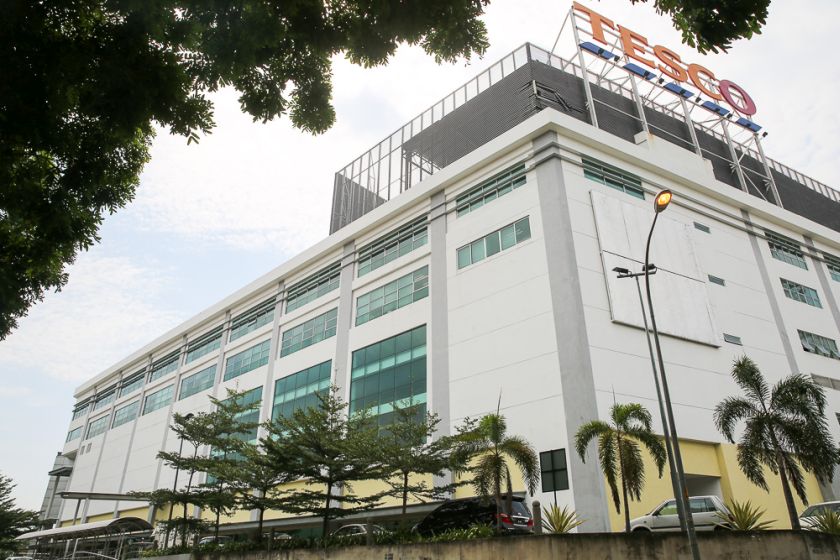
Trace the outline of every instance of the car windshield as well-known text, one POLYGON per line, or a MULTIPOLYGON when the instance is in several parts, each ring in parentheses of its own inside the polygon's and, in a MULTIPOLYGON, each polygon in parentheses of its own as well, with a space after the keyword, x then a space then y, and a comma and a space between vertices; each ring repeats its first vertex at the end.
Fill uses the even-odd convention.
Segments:
POLYGON ((840 514, 840 503, 833 503, 831 504, 819 504, 812 506, 808 508, 802 513, 801 517, 808 517, 817 515, 825 511, 832 511, 840 514))
POLYGON ((512 501, 512 511, 513 515, 520 516, 530 517, 530 513, 524 503, 517 501, 512 501))

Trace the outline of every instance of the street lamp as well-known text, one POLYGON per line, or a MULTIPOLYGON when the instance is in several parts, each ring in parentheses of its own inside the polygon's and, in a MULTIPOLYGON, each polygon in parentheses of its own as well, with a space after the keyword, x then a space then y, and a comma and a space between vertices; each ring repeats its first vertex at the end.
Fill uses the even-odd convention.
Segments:
MULTIPOLYGON (((174 504, 170 504, 170 509, 168 517, 167 528, 165 536, 165 542, 164 546, 168 548, 171 523, 173 515, 174 504)), ((174 495, 177 489, 180 466, 176 466, 174 481, 172 490, 174 495)), ((180 442, 179 445, 179 457, 181 457, 183 453, 183 446, 184 442, 183 438, 179 437, 180 442)), ((185 422, 191 420, 195 415, 191 413, 189 413, 183 417, 185 422)))
POLYGON ((666 189, 659 192, 654 199, 655 213, 646 243, 644 266, 644 271, 647 299, 662 385, 662 389, 668 420, 668 427, 671 435, 674 460, 680 493, 675 498, 679 515, 685 522, 686 531, 693 558, 699 560, 700 556, 692 515, 691 514, 678 436, 676 428, 661 348, 652 301, 649 278, 651 271, 649 261, 650 246, 654 230, 659 214, 665 210, 671 201, 672 197, 671 191, 666 189))
MULTIPOLYGON (((632 273, 628 268, 616 267, 611 270, 617 273, 617 278, 634 278, 637 288, 640 304, 653 376, 655 384, 658 405, 669 467, 672 488, 675 498, 682 494, 679 479, 676 474, 670 435, 667 418, 664 407, 651 339, 651 332, 649 327, 640 284, 639 277, 645 275, 645 272, 632 273)), ((682 532, 687 530, 684 515, 679 515, 682 532)), ((656 266, 652 263, 647 266, 651 275, 657 272, 656 266)))

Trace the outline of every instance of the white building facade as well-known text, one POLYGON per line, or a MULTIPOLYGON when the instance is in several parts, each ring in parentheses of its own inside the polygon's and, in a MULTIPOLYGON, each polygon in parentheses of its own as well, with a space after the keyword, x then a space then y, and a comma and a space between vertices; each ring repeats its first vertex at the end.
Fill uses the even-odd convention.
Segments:
MULTIPOLYGON (((831 432, 840 440, 840 355, 836 346, 840 336, 840 205, 837 193, 801 180, 782 192, 784 203, 721 180, 719 163, 702 149, 692 150, 656 133, 618 133, 591 125, 573 101, 582 95, 573 65, 560 66, 528 44, 526 56, 487 83, 430 118, 434 126, 454 121, 460 135, 438 136, 429 146, 461 145, 453 162, 412 156, 419 173, 402 166, 386 185, 395 192, 350 190, 337 179, 332 235, 81 385, 62 454, 73 461, 68 492, 116 495, 173 486, 175 473, 155 457, 160 450, 177 450, 180 442, 170 429, 173 414, 209 410, 208 396, 223 397, 227 388, 245 390, 260 403, 260 421, 310 403, 312 393, 334 383, 353 409, 368 407, 385 416, 396 401, 422 402, 441 417, 443 431, 500 407, 512 433, 526 437, 541 454, 543 478, 539 501, 572 506, 587 522, 583 530, 596 531, 619 527, 593 450, 584 464, 573 451, 574 434, 583 422, 606 417, 613 402, 640 402, 651 411, 660 434, 656 395, 635 282, 615 277, 615 266, 640 271, 656 191, 670 188, 675 198, 656 226, 651 259, 659 269, 650 281, 690 493, 751 500, 767 508, 771 519, 785 519, 783 500, 773 477, 769 494, 749 484, 738 470, 733 447, 715 429, 711 416, 716 403, 739 392, 730 376, 732 361, 746 354, 772 382, 794 372, 813 376, 828 393, 831 432), (525 94, 532 110, 497 126, 483 110, 525 94), (547 102, 547 77, 570 86, 547 102), (476 137, 463 122, 486 127, 476 137), (799 195, 809 204, 788 204, 799 195)), ((133 515, 152 519, 156 514, 141 502, 65 498, 59 518, 62 525, 133 515)), ((670 480, 649 471, 645 499, 630 510, 636 516, 671 495, 670 480)), ((840 497, 840 487, 822 487, 808 478, 811 500, 840 497)), ((426 123, 390 153, 407 162, 407 143, 432 129, 426 123)), ((239 512, 228 522, 249 523, 251 512, 239 512)), ((792 180, 794 173, 779 166, 773 172, 792 180)))

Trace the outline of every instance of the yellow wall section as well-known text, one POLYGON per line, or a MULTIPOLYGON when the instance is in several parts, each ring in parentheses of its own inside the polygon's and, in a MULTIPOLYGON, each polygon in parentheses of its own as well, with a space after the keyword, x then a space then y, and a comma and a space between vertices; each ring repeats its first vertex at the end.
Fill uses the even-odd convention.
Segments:
MULTIPOLYGON (((790 528, 779 477, 768 470, 765 474, 769 489, 769 493, 751 483, 741 472, 737 462, 737 447, 731 444, 718 444, 687 441, 681 441, 680 446, 686 474, 693 474, 719 477, 724 502, 729 503, 734 499, 740 501, 749 500, 752 504, 766 509, 765 520, 773 522, 772 529, 786 529, 790 528)), ((644 450, 643 454, 645 466, 646 481, 640 502, 631 501, 629 509, 631 519, 647 514, 664 500, 673 498, 673 494, 667 462, 662 477, 658 478, 656 468, 650 455, 644 450)), ((607 493, 611 526, 614 531, 624 531, 624 517, 623 510, 617 514, 608 486, 607 493)), ((822 495, 815 477, 809 473, 805 473, 806 489, 809 502, 822 502, 822 495)), ((794 493, 798 513, 803 510, 804 506, 794 493)), ((597 460, 595 453, 590 453, 588 461, 597 460)))
POLYGON ((93 516, 89 516, 86 521, 86 523, 89 523, 101 521, 113 519, 114 517, 113 513, 104 513, 106 514, 101 514, 93 516))
POLYGON ((148 507, 144 507, 140 508, 134 508, 120 511, 118 515, 122 518, 129 517, 136 517, 141 519, 146 520, 148 515, 149 509, 148 507))

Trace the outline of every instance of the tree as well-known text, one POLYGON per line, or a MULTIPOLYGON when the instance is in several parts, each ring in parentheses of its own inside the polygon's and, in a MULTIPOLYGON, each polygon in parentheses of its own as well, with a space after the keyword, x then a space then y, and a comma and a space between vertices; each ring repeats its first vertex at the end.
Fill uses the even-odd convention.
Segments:
POLYGON ((324 2, 317 0, 266 2, 255 0, 167 0, 160 2, 124 2, 119 0, 39 2, 10 0, 0 19, 0 58, 3 62, 3 79, 0 83, 0 262, 0 340, 6 336, 31 305, 67 282, 66 268, 80 251, 98 242, 98 230, 106 213, 113 213, 133 199, 157 124, 194 142, 213 129, 213 105, 206 95, 228 85, 238 90, 241 109, 262 123, 287 114, 296 128, 313 133, 325 132, 336 120, 331 101, 331 57, 343 53, 351 62, 367 67, 385 64, 400 43, 417 44, 441 62, 486 51, 486 26, 478 19, 489 0, 406 0, 399 2, 324 2))
POLYGON ((501 513, 512 514, 513 479, 507 462, 512 461, 520 468, 528 492, 533 496, 539 481, 539 460, 536 452, 529 442, 520 436, 507 435, 507 424, 504 416, 497 413, 482 417, 475 428, 463 434, 463 448, 468 449, 468 455, 473 456, 473 464, 468 468, 472 476, 472 483, 478 495, 487 498, 491 497, 495 500, 497 515, 497 524, 501 527, 502 519, 501 513), (506 501, 502 502, 502 490, 504 486, 506 501))
POLYGON ((429 485, 425 479, 430 476, 439 478, 445 476, 448 471, 465 469, 465 465, 457 464, 455 449, 458 444, 457 438, 444 436, 434 437, 440 420, 437 414, 425 412, 422 406, 394 407, 394 421, 381 429, 378 446, 379 459, 387 472, 387 481, 391 488, 388 495, 401 499, 402 509, 402 517, 405 519, 409 495, 421 500, 439 499, 459 485, 453 482, 437 485, 429 485), (415 481, 411 480, 412 475, 419 475, 420 479, 415 481))
POLYGON ((714 421, 717 428, 730 443, 735 443, 734 429, 743 421, 744 428, 737 445, 738 465, 749 480, 767 492, 768 488, 763 467, 779 475, 792 529, 801 529, 791 490, 791 485, 803 502, 807 504, 803 469, 812 473, 822 482, 831 482, 835 467, 840 461, 840 453, 830 434, 825 416, 826 398, 822 388, 802 374, 792 374, 770 387, 757 366, 750 358, 743 356, 734 362, 732 376, 745 395, 723 399, 715 408, 714 421))
POLYGON ((272 460, 289 464, 289 474, 296 479, 307 479, 307 484, 303 488, 283 491, 280 509, 288 513, 299 514, 311 513, 322 518, 322 534, 327 537, 330 520, 371 509, 380 503, 381 495, 357 496, 352 493, 352 482, 379 479, 386 473, 372 458, 376 453, 378 427, 364 411, 347 416, 347 405, 338 394, 338 388, 333 386, 328 394, 316 393, 319 400, 318 406, 294 411, 290 417, 279 417, 267 424, 268 435, 260 441, 267 455, 272 460))
POLYGON ((14 539, 21 534, 37 529, 38 513, 16 507, 15 502, 11 494, 16 484, 9 478, 0 473, 0 558, 17 553, 20 543, 14 539))
MULTIPOLYGON (((683 42, 695 48, 701 53, 726 51, 734 40, 751 38, 755 34, 759 34, 766 21, 770 0, 654 0, 654 6, 658 13, 670 15, 674 27, 682 33, 683 42)), ((629 0, 634 4, 639 1, 644 2, 648 0, 629 0)))
POLYGON ((666 452, 663 444, 651 430, 651 416, 648 410, 638 403, 615 403, 610 410, 610 422, 599 420, 593 420, 582 425, 577 432, 575 443, 576 450, 582 461, 585 462, 587 448, 591 442, 597 438, 600 465, 611 491, 617 514, 621 512, 621 503, 623 497, 625 520, 625 530, 630 533, 629 499, 640 500, 645 478, 643 458, 639 443, 645 446, 653 458, 661 479, 666 458, 666 452), (617 478, 621 478, 621 497, 618 492, 617 478))

